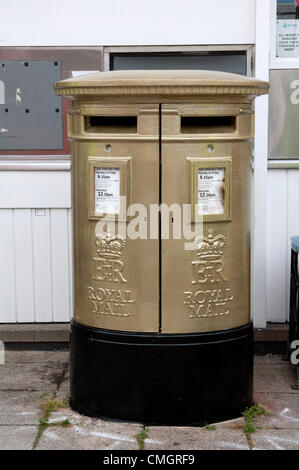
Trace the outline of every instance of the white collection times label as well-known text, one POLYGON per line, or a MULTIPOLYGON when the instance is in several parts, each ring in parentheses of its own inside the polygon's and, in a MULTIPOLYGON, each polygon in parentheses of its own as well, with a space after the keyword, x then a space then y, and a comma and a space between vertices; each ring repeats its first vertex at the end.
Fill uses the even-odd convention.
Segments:
POLYGON ((102 214, 119 214, 120 198, 120 169, 111 167, 95 167, 95 213, 102 214))
POLYGON ((198 168, 198 212, 203 215, 214 214, 224 214, 225 184, 225 168, 198 168))

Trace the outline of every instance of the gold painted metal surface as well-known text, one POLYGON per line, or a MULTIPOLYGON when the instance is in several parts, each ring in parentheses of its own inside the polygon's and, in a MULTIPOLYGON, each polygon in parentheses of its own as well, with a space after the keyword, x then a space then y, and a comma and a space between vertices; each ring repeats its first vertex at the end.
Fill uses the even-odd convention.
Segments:
MULTIPOLYGON (((250 193, 251 171, 251 139, 252 133, 250 116, 252 111, 248 106, 248 114, 240 115, 237 127, 241 126, 244 138, 234 142, 234 135, 228 140, 214 142, 213 136, 206 142, 207 136, 181 134, 179 127, 179 116, 187 111, 189 115, 206 115, 205 105, 166 105, 162 106, 162 200, 169 205, 175 203, 182 205, 191 201, 192 187, 188 182, 190 178, 190 161, 207 166, 224 166, 224 161, 231 161, 232 173, 232 180, 226 183, 230 189, 231 201, 231 220, 219 220, 219 215, 204 217, 203 238, 197 239, 197 250, 184 250, 184 240, 162 240, 162 332, 167 333, 179 332, 184 333, 224 330, 246 324, 250 319, 250 193), (213 144, 213 150, 209 151, 209 144, 213 144)), ((209 114, 213 113, 213 108, 209 108, 209 114)), ((214 111, 217 116, 217 104, 214 111)))
MULTIPOLYGON (((141 201, 148 209, 150 203, 158 203, 159 195, 159 182, 157 176, 159 172, 159 128, 159 113, 158 106, 133 107, 140 120, 140 131, 136 137, 122 139, 122 134, 111 143, 110 135, 92 136, 88 142, 74 139, 72 144, 73 166, 74 247, 75 253, 75 306, 74 319, 81 324, 112 330, 157 332, 159 328, 159 317, 157 311, 159 304, 159 240, 132 240, 127 237, 125 241, 121 234, 127 223, 118 221, 115 237, 106 237, 97 232, 96 224, 100 217, 92 217, 97 220, 91 220, 88 213, 93 196, 93 188, 89 186, 90 176, 90 163, 97 165, 95 158, 118 166, 129 158, 133 175, 124 174, 127 184, 121 183, 121 195, 128 195, 130 183, 132 204, 141 201), (142 132, 144 128, 152 130, 152 140, 142 142, 142 132), (107 144, 111 145, 111 151, 107 154, 106 149, 107 144)), ((81 118, 81 114, 73 114, 72 119, 72 132, 76 132, 76 120, 81 118)), ((98 115, 108 110, 99 106, 98 115)), ((123 114, 126 115, 129 107, 123 107, 123 114)))
POLYGON ((241 95, 254 96, 266 93, 268 89, 267 82, 258 81, 253 78, 245 77, 241 75, 223 72, 199 70, 166 70, 144 71, 129 70, 125 71, 102 72, 90 74, 57 82, 55 85, 57 95, 90 95, 94 96, 109 95, 178 95, 227 95, 236 94, 241 95))
MULTIPOLYGON (((250 199, 251 161, 254 115, 252 106, 255 95, 267 93, 268 83, 236 75, 201 71, 131 71, 94 74, 56 83, 56 94, 74 95, 68 119, 68 134, 72 141, 75 278, 75 306, 74 319, 82 324, 106 329, 141 332, 185 333, 223 330, 246 324, 250 319, 250 199), (199 168, 226 168, 224 214, 204 217, 203 235, 196 238, 196 250, 184 250, 185 239, 149 239, 133 239, 122 236, 129 221, 118 220, 115 234, 106 235, 97 225, 102 216, 94 211, 94 193, 93 170, 97 165, 105 167, 110 165, 121 170, 120 194, 129 196, 130 202, 143 204, 149 213, 150 204, 195 204, 198 191, 194 180, 199 168), (86 120, 90 116, 137 116, 137 128, 104 133, 100 128, 86 128, 86 120), (196 123, 188 129, 181 129, 182 117, 198 117, 216 118, 212 125, 198 128, 196 123), (233 125, 223 125, 224 120, 217 117, 231 117, 233 125), (160 130, 159 103, 162 110, 160 130)), ((173 222, 170 216, 168 227, 171 235, 173 222)))

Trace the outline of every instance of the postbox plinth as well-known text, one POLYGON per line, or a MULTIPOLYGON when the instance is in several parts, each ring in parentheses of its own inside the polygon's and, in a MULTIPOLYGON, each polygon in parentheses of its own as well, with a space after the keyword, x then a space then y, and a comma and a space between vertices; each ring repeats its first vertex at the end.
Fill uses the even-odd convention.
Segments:
POLYGON ((253 355, 252 324, 221 332, 184 335, 137 334, 88 328, 73 322, 71 330, 71 405, 76 411, 89 416, 139 422, 154 425, 199 425, 238 417, 244 409, 252 404, 252 359, 253 355))
POLYGON ((250 320, 250 199, 252 146, 254 117, 253 99, 268 91, 268 83, 233 74, 204 71, 126 71, 92 74, 55 83, 56 93, 73 97, 68 118, 69 136, 72 142, 74 231, 75 307, 71 330, 71 407, 86 415, 156 424, 201 424, 235 417, 252 404, 252 374, 253 366, 252 325, 250 320), (184 230, 193 235, 191 250, 186 245, 190 242, 184 230))

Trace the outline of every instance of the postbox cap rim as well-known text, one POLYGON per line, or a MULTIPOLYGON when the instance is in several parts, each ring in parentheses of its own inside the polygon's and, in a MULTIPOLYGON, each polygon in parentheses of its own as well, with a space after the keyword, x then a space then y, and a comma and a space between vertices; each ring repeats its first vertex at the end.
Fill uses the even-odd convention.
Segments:
POLYGON ((71 78, 57 82, 54 85, 57 94, 62 95, 118 95, 129 94, 133 95, 180 94, 232 94, 259 95, 267 93, 269 86, 268 82, 263 81, 237 74, 224 72, 204 70, 125 70, 121 71, 98 72, 71 78))

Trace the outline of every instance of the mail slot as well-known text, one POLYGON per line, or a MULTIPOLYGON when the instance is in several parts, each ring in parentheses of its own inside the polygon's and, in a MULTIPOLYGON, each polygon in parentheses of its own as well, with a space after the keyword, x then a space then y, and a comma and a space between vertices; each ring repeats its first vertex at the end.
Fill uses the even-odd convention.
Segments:
POLYGON ((125 71, 96 73, 55 83, 56 94, 72 96, 68 119, 68 133, 72 143, 75 291, 75 309, 71 327, 71 407, 85 415, 142 422, 149 424, 201 424, 237 417, 252 401, 252 324, 250 320, 250 191, 252 146, 254 127, 254 97, 268 92, 268 83, 243 76, 217 71, 125 71))
POLYGON ((236 129, 236 116, 199 116, 193 117, 185 116, 181 116, 181 132, 188 134, 194 134, 203 133, 201 134, 221 133, 234 132, 236 129))

